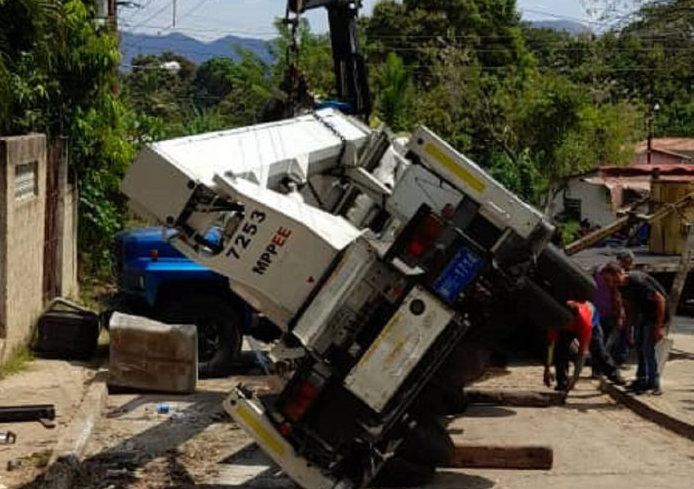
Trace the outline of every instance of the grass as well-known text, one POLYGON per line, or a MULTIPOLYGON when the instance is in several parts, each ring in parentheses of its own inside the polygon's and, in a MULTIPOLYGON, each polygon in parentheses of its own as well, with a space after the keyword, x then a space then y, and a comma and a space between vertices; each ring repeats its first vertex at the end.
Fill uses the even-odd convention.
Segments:
POLYGON ((34 359, 33 354, 29 348, 30 347, 22 347, 13 351, 4 364, 0 365, 0 380, 20 372, 28 368, 30 362, 34 359))

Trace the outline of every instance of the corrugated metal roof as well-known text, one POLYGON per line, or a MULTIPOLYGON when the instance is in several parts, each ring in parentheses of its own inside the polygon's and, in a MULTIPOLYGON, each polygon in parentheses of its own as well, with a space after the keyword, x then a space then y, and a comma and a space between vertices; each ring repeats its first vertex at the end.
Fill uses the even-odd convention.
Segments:
POLYGON ((650 178, 628 177, 593 177, 585 179, 586 182, 596 185, 601 185, 611 189, 619 187, 621 188, 647 192, 650 192, 651 182, 650 178))

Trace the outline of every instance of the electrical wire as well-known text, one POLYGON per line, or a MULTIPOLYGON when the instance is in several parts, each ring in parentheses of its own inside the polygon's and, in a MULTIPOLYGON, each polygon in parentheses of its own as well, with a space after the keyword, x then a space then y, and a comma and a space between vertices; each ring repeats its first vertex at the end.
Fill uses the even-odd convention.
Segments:
POLYGON ((170 0, 160 9, 158 10, 153 14, 148 17, 144 20, 133 26, 133 29, 138 28, 143 25, 149 22, 162 13, 171 6, 172 6, 174 0, 170 0))

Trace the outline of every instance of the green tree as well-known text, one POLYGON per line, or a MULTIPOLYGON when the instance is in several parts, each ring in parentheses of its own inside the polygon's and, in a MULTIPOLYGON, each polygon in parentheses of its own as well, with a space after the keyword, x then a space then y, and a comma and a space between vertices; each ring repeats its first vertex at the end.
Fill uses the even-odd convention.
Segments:
POLYGON ((215 106, 229 95, 233 88, 232 81, 234 76, 235 64, 231 58, 216 57, 202 63, 197 69, 192 85, 193 97, 197 108, 209 108, 215 106))
POLYGON ((270 68, 250 51, 242 51, 240 60, 233 65, 230 75, 231 90, 217 107, 220 113, 228 122, 232 126, 248 125, 257 122, 264 106, 273 94, 273 83, 270 68))
POLYGON ((481 66, 502 76, 507 67, 521 68, 533 63, 525 47, 519 16, 514 0, 435 0, 424 3, 416 0, 404 0, 401 4, 391 0, 377 3, 372 17, 366 23, 367 38, 370 44, 369 57, 382 63, 390 51, 402 56, 408 66, 416 66, 420 75, 426 75, 439 51, 453 47, 466 50, 471 60, 481 66))
POLYGON ((140 113, 159 118, 170 124, 182 125, 188 113, 193 111, 193 102, 190 97, 191 85, 196 73, 196 67, 192 62, 183 57, 172 52, 168 52, 158 56, 150 55, 136 57, 132 63, 132 70, 123 78, 122 89, 122 96, 128 105, 140 113))
POLYGON ((65 48, 66 37, 64 12, 60 5, 48 0, 0 0, 0 133, 13 134, 31 130, 36 126, 46 125, 50 119, 47 106, 51 93, 56 91, 57 85, 48 75, 47 68, 60 62, 60 57, 65 48))
POLYGON ((401 131, 409 128, 409 111, 413 102, 414 88, 409 74, 401 58, 391 52, 378 78, 378 94, 376 104, 377 110, 384 121, 395 131, 401 131))
MULTIPOLYGON (((311 32, 310 24, 307 19, 302 18, 297 33, 300 48, 299 67, 312 93, 319 99, 326 99, 335 93, 335 82, 330 40, 326 34, 315 34, 311 32)), ((287 69, 287 57, 291 43, 291 34, 289 28, 278 19, 275 24, 278 34, 272 45, 272 52, 276 60, 272 69, 273 85, 278 87, 287 69)))
POLYGON ((0 132, 7 134, 18 134, 33 131, 46 133, 49 137, 66 135, 69 139, 70 160, 80 189, 80 242, 82 250, 89 250, 91 269, 109 269, 109 250, 113 232, 118 229, 123 215, 122 200, 119 190, 119 177, 134 154, 126 136, 127 112, 114 93, 120 56, 115 35, 95 22, 97 10, 96 2, 92 0, 64 0, 59 2, 46 0, 0 0, 0 75, 10 85, 2 94, 0 132))

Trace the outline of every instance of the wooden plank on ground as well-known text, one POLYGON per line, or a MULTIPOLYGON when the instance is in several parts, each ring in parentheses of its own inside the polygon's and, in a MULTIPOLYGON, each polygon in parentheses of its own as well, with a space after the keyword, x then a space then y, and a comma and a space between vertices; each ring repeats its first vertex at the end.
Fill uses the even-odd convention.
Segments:
POLYGON ((553 392, 515 389, 511 390, 505 389, 465 389, 466 399, 472 404, 481 404, 520 407, 547 407, 564 405, 566 402, 566 394, 559 392, 553 392))
POLYGON ((456 445, 453 457, 448 467, 455 468, 515 469, 520 470, 548 470, 552 468, 553 462, 553 448, 544 446, 500 446, 478 445, 456 445))

